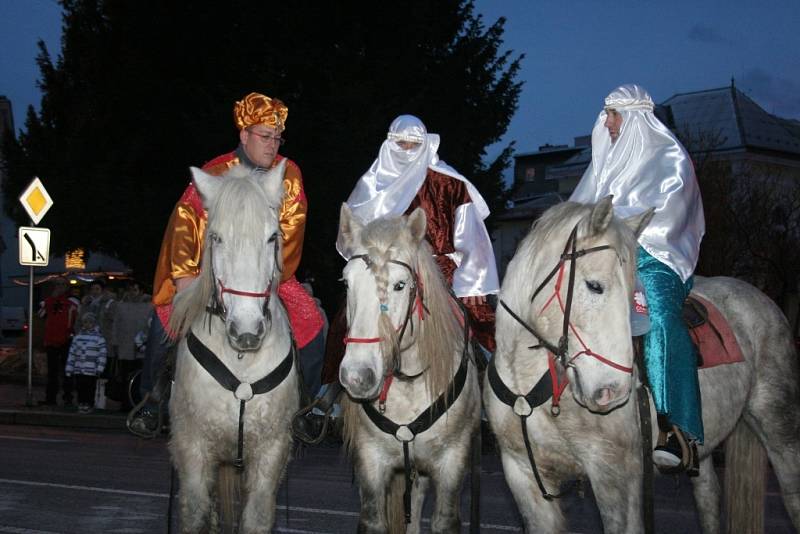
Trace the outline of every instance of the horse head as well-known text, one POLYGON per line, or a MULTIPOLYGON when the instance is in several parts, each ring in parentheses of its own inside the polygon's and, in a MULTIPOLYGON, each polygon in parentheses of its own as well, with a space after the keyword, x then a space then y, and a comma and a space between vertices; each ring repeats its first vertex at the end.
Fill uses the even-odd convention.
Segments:
POLYGON ((634 358, 629 317, 636 272, 637 237, 652 218, 652 209, 624 220, 615 217, 610 196, 593 205, 564 203, 548 210, 536 225, 527 240, 519 246, 528 261, 509 265, 508 284, 504 283, 504 293, 517 286, 517 296, 508 295, 518 309, 527 310, 525 318, 541 335, 543 343, 554 356, 558 374, 567 373, 574 399, 590 411, 605 413, 626 402, 632 389, 633 363, 634 358), (522 277, 528 277, 525 290, 519 291, 522 277))
POLYGON ((271 328, 270 304, 281 277, 281 236, 279 222, 279 210, 283 197, 284 160, 268 171, 251 170, 241 166, 235 167, 221 178, 210 175, 197 168, 192 168, 193 181, 203 200, 208 216, 201 274, 195 285, 205 286, 205 291, 199 304, 212 310, 224 320, 228 341, 233 349, 240 352, 256 351, 271 328))
POLYGON ((353 398, 370 399, 378 395, 385 377, 400 367, 402 358, 403 372, 410 374, 408 365, 419 366, 408 348, 413 346, 420 329, 422 287, 418 275, 418 250, 424 242, 426 223, 425 213, 419 208, 406 218, 378 219, 365 225, 353 215, 347 204, 342 204, 340 216, 340 229, 342 252, 349 260, 343 271, 343 277, 347 290, 347 308, 348 330, 345 355, 340 368, 340 381, 353 398))

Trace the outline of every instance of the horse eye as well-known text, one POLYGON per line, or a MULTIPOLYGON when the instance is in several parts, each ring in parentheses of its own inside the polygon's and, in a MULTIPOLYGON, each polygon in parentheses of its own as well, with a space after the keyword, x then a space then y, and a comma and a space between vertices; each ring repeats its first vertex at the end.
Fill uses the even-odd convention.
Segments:
POLYGON ((396 283, 395 283, 393 287, 394 291, 399 291, 403 290, 406 285, 406 283, 405 281, 401 281, 396 283))
POLYGON ((591 280, 585 282, 588 289, 592 292, 598 294, 602 294, 604 291, 602 284, 597 281, 591 280))
POLYGON ((277 232, 275 233, 273 233, 268 240, 268 243, 273 243, 276 241, 277 237, 277 232))

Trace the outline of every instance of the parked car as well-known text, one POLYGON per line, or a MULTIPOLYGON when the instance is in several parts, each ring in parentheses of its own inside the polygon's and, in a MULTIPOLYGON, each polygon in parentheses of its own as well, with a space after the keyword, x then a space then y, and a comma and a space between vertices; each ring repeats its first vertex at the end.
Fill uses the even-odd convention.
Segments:
POLYGON ((0 315, 0 328, 2 331, 3 336, 12 337, 22 336, 28 329, 28 324, 25 309, 22 307, 10 307, 2 306, 2 315, 0 315))

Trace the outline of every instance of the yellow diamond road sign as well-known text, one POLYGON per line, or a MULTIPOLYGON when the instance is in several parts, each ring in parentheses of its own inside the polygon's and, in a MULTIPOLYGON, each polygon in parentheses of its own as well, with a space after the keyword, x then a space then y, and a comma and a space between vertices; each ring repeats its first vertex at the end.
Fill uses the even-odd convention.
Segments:
POLYGON ((34 224, 38 224, 44 216, 47 211, 52 207, 53 202, 39 178, 35 177, 19 198, 20 201, 34 224))

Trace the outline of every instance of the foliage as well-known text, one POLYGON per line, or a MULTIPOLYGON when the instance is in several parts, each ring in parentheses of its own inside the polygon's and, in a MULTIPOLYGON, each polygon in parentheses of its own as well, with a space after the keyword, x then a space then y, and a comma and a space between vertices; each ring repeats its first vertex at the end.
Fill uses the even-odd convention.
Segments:
POLYGON ((681 137, 684 144, 692 152, 705 209, 706 229, 697 270, 699 274, 708 276, 725 275, 744 279, 760 288, 785 309, 787 299, 798 291, 798 274, 800 270, 800 175, 791 175, 786 168, 770 164, 768 160, 761 163, 754 159, 742 160, 712 156, 721 142, 719 134, 714 132, 703 132, 692 134, 683 130, 681 137))
POLYGON ((42 178, 56 203, 45 223, 53 229, 54 249, 60 251, 77 246, 119 254, 145 280, 151 276, 166 219, 189 179, 187 169, 233 149, 238 141, 231 117, 232 103, 253 90, 283 99, 290 110, 283 153, 297 162, 303 171, 310 208, 303 265, 321 280, 336 280, 341 265, 333 248, 339 206, 374 157, 392 118, 401 113, 418 114, 431 131, 442 134, 441 157, 474 181, 493 208, 503 206, 502 170, 509 164, 510 146, 495 160, 484 163, 486 147, 501 139, 517 106, 521 85, 517 80, 521 57, 502 51, 503 18, 487 27, 469 0, 413 0, 391 8, 378 2, 251 1, 209 2, 165 1, 61 0, 64 14, 62 53, 54 63, 42 42, 39 58, 43 96, 40 114, 29 111, 23 136, 8 149, 7 198, 13 199, 35 173, 42 178))

